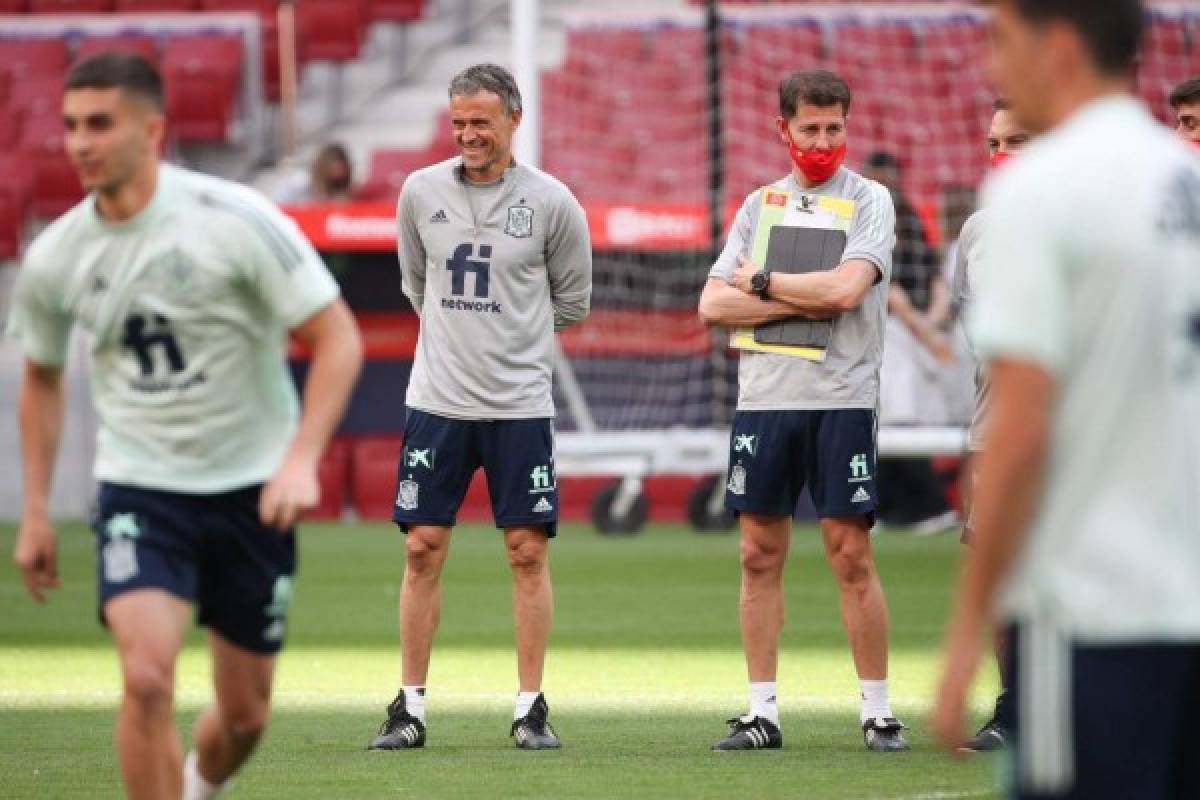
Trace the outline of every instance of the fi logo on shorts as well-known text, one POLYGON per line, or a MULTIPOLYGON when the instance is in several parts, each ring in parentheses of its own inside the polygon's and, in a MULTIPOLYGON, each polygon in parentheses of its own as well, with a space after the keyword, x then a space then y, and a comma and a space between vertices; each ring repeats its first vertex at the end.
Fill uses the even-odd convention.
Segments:
POLYGON ((120 512, 112 515, 104 525, 104 534, 108 540, 101 550, 105 580, 110 583, 123 583, 136 576, 139 571, 135 541, 141 534, 140 525, 136 515, 131 512, 120 512))
POLYGON ((528 492, 532 494, 550 492, 555 488, 555 483, 550 466, 544 464, 536 467, 530 473, 531 488, 528 492))
POLYGON ((853 456, 849 463, 850 473, 849 483, 865 482, 871 480, 868 457, 865 453, 860 453, 853 456))

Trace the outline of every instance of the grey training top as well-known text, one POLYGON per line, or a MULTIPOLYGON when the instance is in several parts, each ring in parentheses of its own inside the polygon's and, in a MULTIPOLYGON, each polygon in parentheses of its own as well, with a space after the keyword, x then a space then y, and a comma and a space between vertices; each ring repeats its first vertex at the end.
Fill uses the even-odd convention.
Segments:
MULTIPOLYGON (((857 308, 835 317, 831 341, 824 362, 815 362, 794 356, 744 351, 740 354, 738 410, 813 410, 847 408, 876 409, 878 398, 879 378, 895 230, 895 211, 888 189, 843 167, 826 183, 808 190, 801 187, 791 174, 771 186, 794 193, 845 198, 855 201, 855 210, 842 260, 863 259, 877 266, 880 278, 857 308)), ((731 228, 725 248, 711 270, 710 277, 732 282, 738 255, 750 256, 763 188, 747 196, 731 228)))
MULTIPOLYGON (((980 247, 981 233, 984 227, 984 212, 980 210, 973 213, 964 224, 959 237, 956 255, 956 265, 951 287, 952 301, 959 323, 967 334, 967 341, 972 342, 966 324, 966 314, 974 301, 974 286, 977 282, 971 274, 971 269, 976 269, 981 257, 980 247)), ((985 369, 976 356, 975 388, 976 400, 968 440, 969 450, 976 451, 982 448, 986 414, 989 398, 989 384, 985 369)))
POLYGON ((554 332, 579 321, 588 314, 591 288, 591 248, 585 213, 570 191, 554 177, 526 165, 511 166, 495 184, 469 184, 462 175, 461 159, 457 157, 410 174, 404 185, 398 205, 398 253, 404 291, 421 318, 420 332, 406 400, 408 407, 453 418, 468 419, 546 418, 554 416, 551 382, 554 332))

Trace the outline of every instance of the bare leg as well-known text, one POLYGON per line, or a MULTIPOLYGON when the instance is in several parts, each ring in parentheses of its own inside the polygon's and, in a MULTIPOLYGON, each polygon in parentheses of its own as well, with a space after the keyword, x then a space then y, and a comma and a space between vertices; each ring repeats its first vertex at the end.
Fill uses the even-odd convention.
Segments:
POLYGON ((406 537, 406 564, 401 591, 399 613, 402 647, 402 685, 424 685, 427 677, 433 640, 440 621, 440 578, 448 551, 451 529, 437 526, 412 526, 406 537))
POLYGON ((513 607, 516 631, 519 687, 521 691, 540 691, 548 639, 553 617, 553 592, 549 569, 549 539, 541 528, 509 528, 504 531, 508 558, 513 578, 513 607))
POLYGON ((861 516, 824 518, 820 522, 827 556, 839 590, 842 616, 858 676, 861 680, 882 680, 887 678, 888 643, 888 614, 884 593, 875 567, 866 519, 861 516))
POLYGON ((741 631, 749 681, 753 683, 776 681, 779 641, 784 621, 783 573, 790 543, 790 520, 786 517, 774 517, 743 513, 739 516, 741 532, 741 584, 739 606, 741 631))
POLYGON ((173 697, 175 664, 190 620, 191 605, 168 592, 156 589, 141 589, 118 595, 105 605, 105 616, 117 646, 123 678, 123 695, 116 727, 116 743, 121 770, 128 797, 132 800, 156 800, 179 797, 182 791, 182 754, 179 736, 173 721, 173 697))
POLYGON ((195 722, 193 735, 199 773, 208 783, 221 784, 234 774, 255 749, 267 722, 275 660, 274 656, 255 653, 238 647, 214 632, 209 634, 213 665, 215 703, 205 708, 195 722))

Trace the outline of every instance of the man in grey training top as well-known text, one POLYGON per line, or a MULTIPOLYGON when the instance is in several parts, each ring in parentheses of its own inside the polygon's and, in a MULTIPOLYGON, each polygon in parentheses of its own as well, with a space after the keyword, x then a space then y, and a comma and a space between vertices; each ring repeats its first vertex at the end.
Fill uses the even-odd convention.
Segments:
MULTIPOLYGON (((799 315, 833 322, 823 361, 779 353, 743 351, 739 368, 739 400, 732 431, 727 506, 738 513, 742 539, 741 627, 750 684, 750 713, 730 721, 730 734, 713 746, 722 750, 779 747, 782 743, 776 696, 776 670, 783 615, 783 571, 788 550, 791 517, 801 490, 807 484, 816 506, 826 552, 839 588, 842 615, 860 681, 862 733, 868 750, 897 751, 908 747, 887 698, 887 608, 868 539, 876 505, 876 413, 886 307, 896 216, 888 189, 842 167, 851 94, 843 79, 828 71, 796 72, 781 83, 778 135, 795 165, 791 174, 746 198, 701 296, 699 312, 708 324, 744 328, 799 315), (760 212, 773 206, 798 219, 797 227, 821 227, 820 218, 840 215, 846 239, 835 269, 797 274, 767 271, 749 260, 760 212)), ((820 264, 791 264, 795 267, 820 268, 820 264)))
POLYGON ((406 565, 401 592, 402 684, 372 749, 406 749, 425 745, 425 684, 433 638, 439 621, 439 582, 456 516, 475 470, 484 468, 497 527, 502 528, 514 581, 513 600, 517 639, 519 690, 510 734, 521 749, 557 748, 560 742, 547 721, 548 707, 540 688, 553 607, 547 543, 555 534, 558 508, 553 460, 551 375, 554 332, 582 320, 588 312, 591 286, 591 251, 585 213, 567 188, 553 177, 512 159, 512 138, 521 119, 521 98, 513 77, 500 66, 486 64, 469 67, 450 82, 450 116, 461 155, 408 176, 398 206, 399 257, 404 291, 422 320, 406 401, 408 408, 393 519, 406 533, 406 565))

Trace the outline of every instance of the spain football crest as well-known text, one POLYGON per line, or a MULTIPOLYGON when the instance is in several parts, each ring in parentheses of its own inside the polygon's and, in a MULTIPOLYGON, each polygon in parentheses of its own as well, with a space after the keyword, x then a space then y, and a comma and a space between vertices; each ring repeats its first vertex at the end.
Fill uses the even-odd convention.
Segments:
POLYGON ((395 504, 398 508, 408 511, 415 510, 418 506, 419 485, 415 481, 409 480, 404 480, 399 482, 397 496, 395 504))
POLYGON ((532 235, 534 210, 526 206, 509 206, 507 221, 504 231, 507 234, 516 238, 527 238, 532 235))

